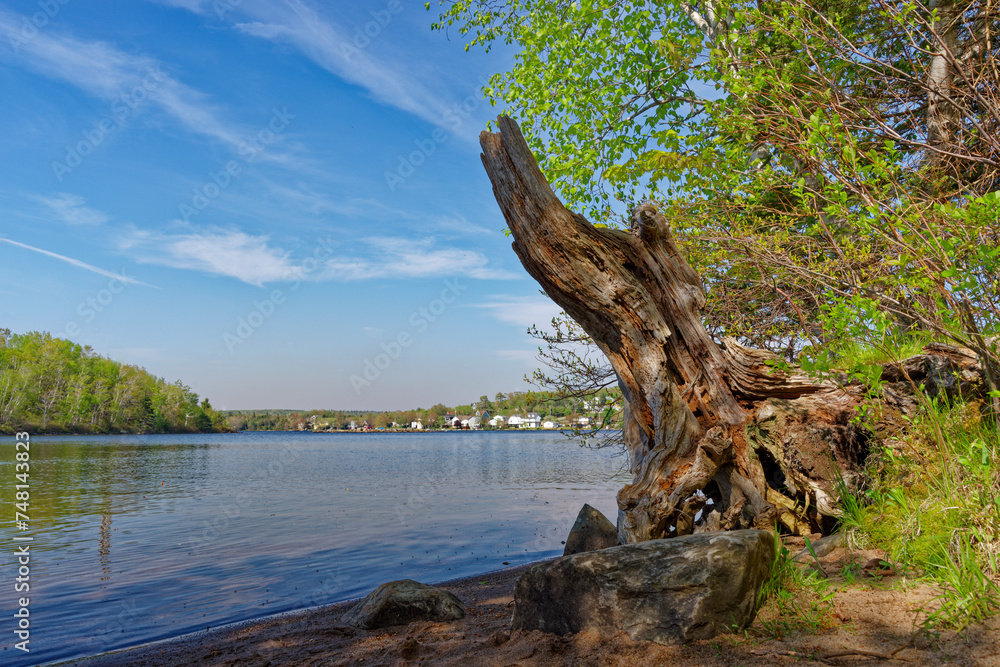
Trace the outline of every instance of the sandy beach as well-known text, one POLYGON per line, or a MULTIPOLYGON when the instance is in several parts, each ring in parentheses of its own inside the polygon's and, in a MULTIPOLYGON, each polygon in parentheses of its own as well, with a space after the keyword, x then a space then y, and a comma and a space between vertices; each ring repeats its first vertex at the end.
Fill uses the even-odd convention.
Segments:
MULTIPOLYGON (((845 665, 892 664, 1000 666, 1000 618, 957 632, 922 633, 914 625, 918 608, 932 600, 935 591, 891 578, 841 586, 833 576, 836 593, 825 622, 814 632, 790 632, 782 637, 767 628, 777 611, 766 604, 752 627, 741 635, 723 635, 679 647, 631 641, 624 633, 585 632, 563 637, 534 632, 510 631, 514 583, 530 565, 439 584, 462 599, 468 615, 460 621, 445 623, 424 622, 369 632, 342 625, 340 618, 356 601, 220 628, 164 642, 59 664, 77 667, 173 667, 183 665, 273 667, 299 665, 333 667, 410 664, 507 666, 604 665, 612 666, 653 665, 845 665)), ((849 556, 839 549, 822 561, 830 573, 849 556)))

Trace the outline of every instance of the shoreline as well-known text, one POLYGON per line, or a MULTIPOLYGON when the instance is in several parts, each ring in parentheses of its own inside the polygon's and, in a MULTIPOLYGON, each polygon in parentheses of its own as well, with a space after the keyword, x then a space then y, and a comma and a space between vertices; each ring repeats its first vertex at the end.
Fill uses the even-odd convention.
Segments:
POLYGON ((574 635, 558 636, 537 631, 510 630, 515 582, 521 573, 541 561, 434 584, 457 595, 465 605, 466 618, 450 622, 420 622, 368 631, 345 626, 339 620, 359 599, 269 616, 96 655, 45 664, 50 667, 174 667, 193 665, 212 667, 289 667, 307 665, 314 667, 395 667, 417 662, 450 667, 480 666, 484 667, 590 665, 621 667, 652 664, 716 667, 843 664, 883 666, 899 660, 922 665, 1000 666, 1000 616, 957 633, 952 631, 922 632, 915 624, 919 613, 935 600, 937 589, 894 576, 885 582, 849 580, 842 576, 852 562, 872 556, 877 552, 847 552, 842 547, 819 559, 824 569, 835 574, 829 579, 835 593, 825 611, 811 621, 794 613, 789 617, 783 604, 765 603, 753 625, 744 632, 669 646, 631 639, 623 632, 584 631, 574 635))
MULTIPOLYGON (((362 596, 305 608, 289 610, 263 616, 230 622, 204 630, 198 630, 86 656, 60 659, 40 664, 39 667, 106 667, 147 663, 141 661, 148 659, 157 650, 185 651, 215 641, 225 641, 225 636, 247 630, 253 630, 299 622, 332 613, 337 619, 365 598, 362 596)), ((499 583, 511 579, 511 586, 520 574, 533 566, 554 559, 545 558, 518 565, 468 576, 436 582, 422 582, 448 590, 469 588, 485 580, 499 583)))

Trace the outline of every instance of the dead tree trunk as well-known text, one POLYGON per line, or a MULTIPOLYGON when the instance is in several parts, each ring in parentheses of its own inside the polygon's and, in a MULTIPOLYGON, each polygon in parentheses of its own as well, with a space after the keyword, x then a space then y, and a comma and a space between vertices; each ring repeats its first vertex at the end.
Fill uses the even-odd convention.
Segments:
POLYGON ((703 285, 674 242, 667 220, 650 204, 633 210, 631 233, 597 227, 564 207, 545 180, 516 123, 501 116, 498 133, 482 132, 483 161, 514 239, 513 247, 525 268, 563 309, 591 336, 613 365, 626 401, 624 435, 635 480, 619 492, 619 541, 628 543, 717 528, 772 527, 777 520, 798 534, 822 528, 822 516, 834 513, 831 497, 837 471, 854 467, 863 453, 850 421, 857 398, 832 386, 814 383, 804 376, 789 376, 766 364, 767 354, 727 342, 724 348, 716 344, 703 326, 699 312, 706 300, 703 285), (792 446, 787 434, 796 432, 812 438, 812 447, 792 446))

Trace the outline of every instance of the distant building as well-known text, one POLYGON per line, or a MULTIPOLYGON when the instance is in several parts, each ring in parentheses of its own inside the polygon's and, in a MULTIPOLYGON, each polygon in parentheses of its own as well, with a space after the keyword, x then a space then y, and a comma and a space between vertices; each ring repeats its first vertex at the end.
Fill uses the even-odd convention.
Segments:
POLYGON ((558 428, 559 425, 555 422, 549 420, 542 422, 542 428, 545 429, 553 429, 558 428))
POLYGON ((477 430, 481 428, 481 420, 478 416, 474 416, 465 421, 465 425, 470 429, 477 430))
POLYGON ((576 421, 577 425, 586 427, 590 425, 591 421, 589 417, 579 417, 576 421))
POLYGON ((489 424, 494 427, 502 428, 506 425, 506 421, 505 417, 501 415, 498 415, 489 420, 489 424))
POLYGON ((536 428, 536 429, 541 427, 541 416, 537 413, 528 413, 525 419, 524 427, 527 428, 536 428))
POLYGON ((423 426, 421 420, 416 420, 418 421, 412 421, 410 424, 410 428, 414 430, 423 430, 423 426))
POLYGON ((512 428, 523 428, 525 423, 525 419, 519 415, 512 415, 507 422, 508 426, 512 428))

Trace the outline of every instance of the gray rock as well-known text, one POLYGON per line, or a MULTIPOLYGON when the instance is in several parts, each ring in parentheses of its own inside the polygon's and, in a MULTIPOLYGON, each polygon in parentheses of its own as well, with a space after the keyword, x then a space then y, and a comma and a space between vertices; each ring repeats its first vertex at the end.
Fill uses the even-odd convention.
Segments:
POLYGON ((794 557, 795 561, 800 562, 813 561, 813 551, 817 558, 821 558, 831 553, 837 548, 841 547, 845 542, 845 537, 843 533, 836 533, 811 542, 812 553, 808 547, 804 548, 794 557))
POLYGON ((600 512, 588 504, 584 504, 578 515, 566 541, 564 556, 590 551, 594 551, 616 546, 618 542, 617 527, 600 512))
POLYGON ((719 633, 743 629, 751 623, 757 611, 758 590, 767 579, 776 553, 772 533, 756 530, 741 530, 648 541, 569 556, 534 566, 517 581, 515 588, 515 610, 511 628, 547 632, 562 635, 592 629, 626 632, 632 639, 674 644, 712 637, 719 633))
POLYGON ((464 608, 460 600, 450 592, 411 580, 407 579, 382 584, 366 597, 356 606, 343 616, 342 622, 348 625, 368 630, 397 625, 403 625, 418 621, 449 621, 461 619, 465 616, 464 608))

